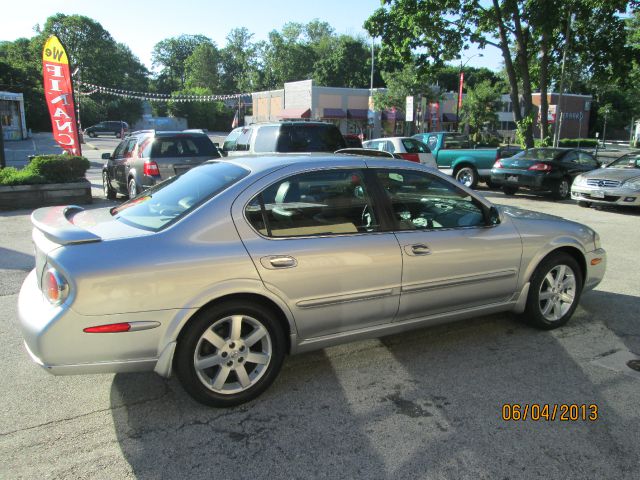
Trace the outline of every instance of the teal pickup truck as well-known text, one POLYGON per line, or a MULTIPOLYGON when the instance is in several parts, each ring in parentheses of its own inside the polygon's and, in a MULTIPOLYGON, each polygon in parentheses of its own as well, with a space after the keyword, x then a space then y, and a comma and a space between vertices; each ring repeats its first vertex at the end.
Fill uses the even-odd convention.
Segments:
POLYGON ((467 187, 475 188, 479 180, 491 187, 490 183, 491 168, 497 159, 509 157, 522 150, 516 146, 485 148, 475 148, 467 135, 454 132, 432 132, 417 134, 413 137, 427 144, 440 170, 451 175, 467 187))

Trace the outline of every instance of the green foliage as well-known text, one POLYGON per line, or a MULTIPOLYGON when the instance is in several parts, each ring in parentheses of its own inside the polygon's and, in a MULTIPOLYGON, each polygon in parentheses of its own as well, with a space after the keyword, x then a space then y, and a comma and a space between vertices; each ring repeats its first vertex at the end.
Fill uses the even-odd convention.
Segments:
POLYGON ((85 177, 86 171, 90 168, 90 163, 85 157, 62 154, 60 155, 43 155, 34 157, 24 169, 20 170, 11 167, 0 169, 0 184, 5 185, 17 185, 51 183, 70 183, 76 181, 85 177))
MULTIPOLYGON (((219 102, 168 102, 167 107, 168 113, 173 116, 186 118, 190 128, 203 128, 211 130, 229 130, 234 113, 231 109, 227 108, 223 103, 219 102)), ((206 88, 198 87, 187 88, 173 92, 174 95, 210 95, 212 92, 206 88)))
POLYGON ((46 183, 45 178, 36 174, 26 169, 19 170, 13 167, 8 167, 0 169, 0 185, 10 186, 15 185, 22 185, 41 184, 46 183))
POLYGON ((188 35, 184 34, 177 37, 168 38, 157 43, 154 47, 152 53, 152 61, 154 67, 160 67, 160 71, 159 76, 166 80, 166 88, 175 89, 184 88, 186 81, 186 73, 185 62, 194 52, 197 47, 203 44, 208 44, 213 45, 212 41, 207 37, 203 35, 188 35))
POLYGON ((376 110, 381 110, 395 108, 404 111, 406 104, 406 96, 422 94, 427 97, 428 102, 437 100, 440 95, 440 91, 435 91, 430 88, 431 82, 429 77, 424 73, 420 72, 414 64, 408 62, 403 69, 392 72, 382 72, 382 76, 387 86, 387 92, 374 91, 374 103, 376 110))
POLYGON ((467 95, 464 101, 461 113, 461 123, 469 128, 470 133, 473 135, 477 134, 486 126, 491 127, 498 119, 496 112, 501 93, 490 81, 484 80, 468 91, 467 95))
POLYGON ((531 128, 534 122, 535 115, 533 112, 528 115, 523 117, 520 121, 516 121, 516 139, 521 148, 525 149, 533 145, 533 142, 530 143, 528 142, 527 133, 531 128))
POLYGON ((227 44, 221 52, 222 80, 222 93, 246 93, 261 90, 261 78, 262 74, 259 67, 260 58, 259 57, 260 46, 252 41, 253 34, 244 28, 236 28, 230 31, 226 38, 227 44))
POLYGON ((212 92, 220 92, 222 84, 221 77, 221 55, 215 44, 207 42, 196 46, 192 53, 185 61, 185 70, 186 86, 189 88, 205 88, 212 92))

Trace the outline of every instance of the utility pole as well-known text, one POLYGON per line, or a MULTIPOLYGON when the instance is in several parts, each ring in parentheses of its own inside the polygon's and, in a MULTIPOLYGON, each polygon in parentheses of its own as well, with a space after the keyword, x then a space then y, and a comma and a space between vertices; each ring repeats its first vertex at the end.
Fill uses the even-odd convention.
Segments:
POLYGON ((466 58, 466 63, 465 61, 463 65, 462 58, 461 60, 460 67, 458 77, 459 81, 458 88, 458 96, 456 106, 456 130, 458 130, 460 121, 459 120, 460 107, 462 103, 463 83, 463 69, 468 63, 471 59, 477 56, 479 57, 483 57, 483 53, 478 53, 466 58))
POLYGON ((556 108, 556 116, 555 125, 558 127, 555 129, 554 136, 553 147, 557 149, 559 142, 562 124, 562 99, 564 87, 565 68, 567 52, 570 41, 570 33, 573 16, 569 10, 567 21, 567 27, 565 37, 565 42, 563 51, 563 55, 561 67, 561 71, 560 88, 558 96, 558 102, 556 108))
POLYGON ((606 148, 605 142, 606 138, 606 132, 607 118, 610 112, 610 111, 607 105, 604 111, 604 121, 603 130, 602 149, 606 148))

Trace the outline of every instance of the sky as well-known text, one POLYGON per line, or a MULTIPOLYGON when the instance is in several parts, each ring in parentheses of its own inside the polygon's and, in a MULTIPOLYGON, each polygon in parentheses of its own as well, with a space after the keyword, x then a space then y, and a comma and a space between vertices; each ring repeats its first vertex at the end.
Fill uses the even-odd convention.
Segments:
MULTIPOLYGON (((329 23, 338 34, 368 35, 361 25, 380 5, 380 0, 248 0, 241 1, 199 0, 145 0, 75 1, 55 2, 39 0, 28 0, 23 3, 19 1, 3 2, 0 24, 0 40, 12 41, 21 37, 33 37, 35 24, 43 25, 47 17, 57 13, 85 15, 99 22, 112 36, 116 41, 126 44, 147 67, 151 69, 151 53, 155 44, 164 39, 182 34, 202 34, 212 39, 220 48, 226 44, 225 38, 231 29, 244 26, 255 35, 254 40, 266 40, 269 32, 275 29, 280 30, 284 24, 291 21, 306 23, 316 18, 329 23)), ((487 67, 496 70, 501 69, 501 58, 498 50, 491 46, 482 52, 472 47, 463 53, 463 63, 469 56, 468 66, 487 67)))

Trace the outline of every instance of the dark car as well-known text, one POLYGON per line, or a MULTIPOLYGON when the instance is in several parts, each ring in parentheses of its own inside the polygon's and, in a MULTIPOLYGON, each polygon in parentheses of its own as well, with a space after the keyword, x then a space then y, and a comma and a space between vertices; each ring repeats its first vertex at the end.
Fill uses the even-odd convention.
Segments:
POLYGON ((84 134, 92 138, 94 138, 100 135, 113 135, 118 138, 122 137, 122 133, 127 134, 129 130, 129 126, 126 122, 122 121, 104 121, 89 127, 84 130, 84 134))
POLYGON ((496 161, 491 171, 491 184, 502 187, 505 194, 512 195, 522 188, 538 192, 550 192, 554 199, 565 199, 569 197, 571 185, 575 177, 583 173, 599 168, 599 164, 592 154, 581 150, 561 148, 544 148, 528 149, 509 158, 503 158, 496 161))
POLYGON ((344 137, 347 147, 348 148, 363 148, 362 140, 360 136, 355 134, 345 134, 344 137))
POLYGON ((103 158, 106 162, 103 168, 103 186, 105 198, 114 199, 118 193, 125 194, 132 198, 142 191, 173 176, 179 175, 200 164, 210 159, 220 158, 219 152, 206 134, 201 131, 173 131, 157 132, 153 130, 134 132, 120 143, 112 154, 104 154, 103 158))
POLYGON ((222 149, 225 156, 272 153, 294 153, 315 152, 332 153, 347 146, 345 140, 340 131, 335 125, 323 122, 307 121, 283 121, 275 123, 259 123, 241 127, 235 129, 225 138, 222 149))

